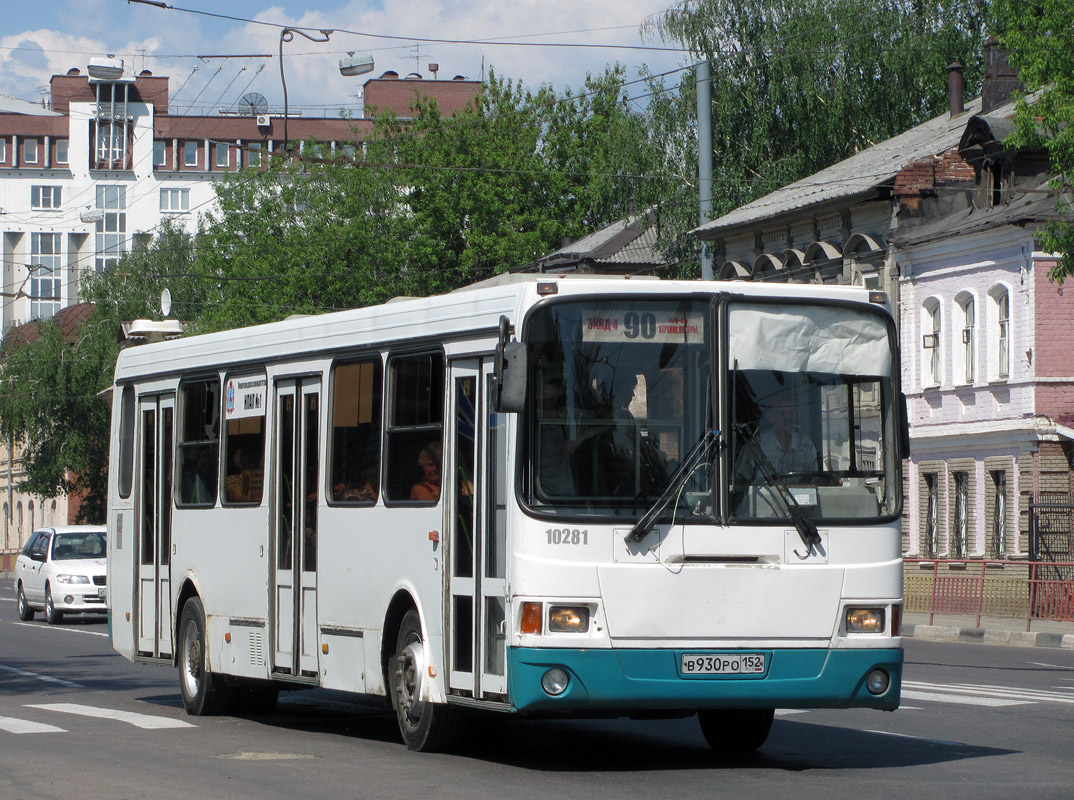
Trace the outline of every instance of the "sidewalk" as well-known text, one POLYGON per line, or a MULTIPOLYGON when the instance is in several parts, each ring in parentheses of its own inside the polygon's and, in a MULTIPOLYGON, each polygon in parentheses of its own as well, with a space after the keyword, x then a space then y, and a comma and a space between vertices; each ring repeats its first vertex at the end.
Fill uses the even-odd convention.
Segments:
POLYGON ((980 627, 976 627, 978 617, 971 615, 957 615, 935 614, 930 625, 929 613, 905 613, 902 628, 904 637, 935 641, 1030 647, 1048 647, 1074 650, 1074 623, 1033 619, 1029 630, 1027 632, 1025 618, 981 617, 980 627))

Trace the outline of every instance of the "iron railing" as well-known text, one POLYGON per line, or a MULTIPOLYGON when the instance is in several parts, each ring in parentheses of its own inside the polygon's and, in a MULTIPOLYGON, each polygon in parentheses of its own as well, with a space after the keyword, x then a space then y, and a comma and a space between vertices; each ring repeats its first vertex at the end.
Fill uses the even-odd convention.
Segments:
POLYGON ((968 615, 976 617, 976 625, 980 628, 982 617, 1004 617, 1025 620, 1028 632, 1033 620, 1074 621, 1074 580, 1062 579, 1074 571, 1074 563, 1062 562, 906 558, 904 574, 904 608, 906 612, 928 613, 931 625, 936 614, 968 615))

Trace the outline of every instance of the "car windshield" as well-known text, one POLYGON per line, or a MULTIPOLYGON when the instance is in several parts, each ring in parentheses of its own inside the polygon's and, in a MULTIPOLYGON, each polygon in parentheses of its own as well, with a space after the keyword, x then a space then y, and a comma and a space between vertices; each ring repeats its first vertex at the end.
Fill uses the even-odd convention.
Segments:
MULTIPOLYGON (((689 299, 626 300, 589 298, 583 302, 559 302, 535 312, 527 328, 531 360, 530 387, 526 500, 530 507, 554 514, 638 517, 663 493, 687 451, 700 439, 709 421, 709 372, 708 303, 689 299)), ((669 513, 684 513, 694 493, 710 491, 709 470, 701 469, 687 481, 669 513)))
POLYGON ((897 514, 901 501, 895 430, 897 418, 892 375, 895 363, 890 327, 883 316, 836 306, 788 306, 739 304, 731 307, 729 318, 729 372, 726 379, 730 396, 731 513, 739 520, 790 517, 793 503, 814 519, 876 518, 897 514))
POLYGON ((94 558, 103 558, 106 554, 106 540, 104 532, 91 532, 61 533, 56 535, 53 547, 53 561, 94 558))

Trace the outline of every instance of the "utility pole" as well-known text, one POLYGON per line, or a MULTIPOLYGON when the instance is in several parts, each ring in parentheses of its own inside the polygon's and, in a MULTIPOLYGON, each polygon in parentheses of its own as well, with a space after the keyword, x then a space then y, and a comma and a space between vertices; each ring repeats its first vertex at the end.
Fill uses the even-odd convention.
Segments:
MULTIPOLYGON (((712 141, 711 74, 710 62, 706 60, 696 66, 696 85, 698 132, 698 158, 700 209, 700 226, 705 224, 712 219, 712 141)), ((711 242, 703 240, 701 258, 701 276, 703 280, 714 280, 711 242)))

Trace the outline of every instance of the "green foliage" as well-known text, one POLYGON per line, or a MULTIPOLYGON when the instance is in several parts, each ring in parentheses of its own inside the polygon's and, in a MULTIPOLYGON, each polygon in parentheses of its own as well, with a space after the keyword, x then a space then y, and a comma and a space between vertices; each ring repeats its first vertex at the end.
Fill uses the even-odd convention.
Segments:
MULTIPOLYGON (((714 216, 719 216, 942 113, 946 106, 946 66, 954 60, 963 64, 968 87, 979 86, 982 74, 983 14, 985 0, 755 0, 685 0, 649 23, 649 33, 688 48, 693 59, 711 61, 714 216)), ((660 94, 652 109, 657 134, 677 163, 683 164, 684 180, 694 184, 696 96, 692 76, 684 76, 677 95, 660 94)), ((669 225, 682 231, 696 224, 696 188, 686 198, 671 198, 667 216, 685 214, 687 221, 669 225)))
POLYGON ((1022 0, 992 0, 992 28, 998 40, 1009 50, 1012 64, 1020 70, 1020 77, 1030 94, 1039 93, 1029 102, 1029 95, 1018 100, 1015 122, 1016 128, 1009 143, 1013 146, 1038 148, 1048 152, 1054 177, 1051 185, 1059 195, 1057 210, 1061 217, 1038 234, 1041 247, 1060 256, 1049 277, 1061 285, 1067 277, 1074 275, 1074 215, 1070 200, 1074 186, 1074 5, 1064 0, 1047 0, 1030 4, 1022 0))

